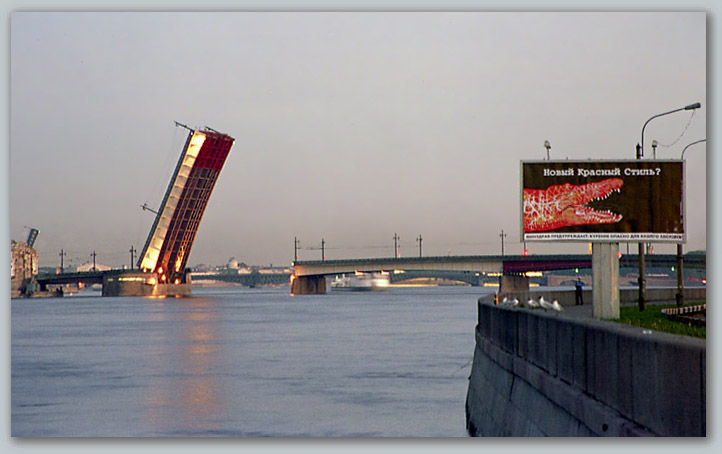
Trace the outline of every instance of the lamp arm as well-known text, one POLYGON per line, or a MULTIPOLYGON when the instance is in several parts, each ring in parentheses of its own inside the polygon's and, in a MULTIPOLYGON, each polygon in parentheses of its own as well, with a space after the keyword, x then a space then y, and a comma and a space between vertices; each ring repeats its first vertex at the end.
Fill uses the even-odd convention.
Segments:
POLYGON ((644 153, 644 130, 647 124, 652 120, 659 117, 666 115, 684 110, 694 110, 701 107, 701 105, 698 101, 697 103, 691 104, 684 107, 673 110, 655 115, 649 118, 644 124, 642 129, 641 142, 641 157, 644 153))
POLYGON ((648 123, 652 120, 659 117, 680 111, 685 110, 685 106, 681 108, 666 112, 655 115, 649 118, 644 124, 642 129, 641 140, 641 153, 643 157, 644 151, 644 131, 648 123))
POLYGON ((681 155, 681 159, 684 159, 684 154, 687 149, 688 148, 693 145, 706 141, 706 139, 702 139, 697 141, 696 141, 689 144, 684 148, 681 155))

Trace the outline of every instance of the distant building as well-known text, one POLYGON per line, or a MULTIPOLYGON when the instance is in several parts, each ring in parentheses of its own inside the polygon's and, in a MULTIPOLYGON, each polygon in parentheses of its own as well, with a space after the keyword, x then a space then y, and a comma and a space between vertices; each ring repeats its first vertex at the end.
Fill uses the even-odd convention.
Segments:
POLYGON ((38 253, 24 242, 19 242, 11 241, 11 291, 16 291, 20 288, 24 281, 38 274, 38 253))
POLYGON ((79 266, 75 269, 79 272, 82 272, 93 271, 94 266, 96 271, 104 271, 112 269, 110 268, 112 267, 96 263, 95 266, 92 262, 90 263, 86 263, 79 266))

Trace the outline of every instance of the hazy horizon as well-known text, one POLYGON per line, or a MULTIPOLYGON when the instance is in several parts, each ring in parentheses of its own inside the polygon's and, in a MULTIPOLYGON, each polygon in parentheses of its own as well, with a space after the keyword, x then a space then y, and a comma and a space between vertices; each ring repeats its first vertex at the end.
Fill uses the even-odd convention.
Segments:
MULTIPOLYGON (((131 245, 140 253, 155 215, 139 206, 158 208, 187 133, 174 120, 195 127, 210 126, 237 139, 205 211, 188 264, 224 265, 231 256, 247 264, 285 266, 292 262, 294 237, 300 240, 299 260, 318 260, 323 238, 328 259, 393 256, 394 233, 400 236, 403 256, 417 256, 419 234, 423 237, 423 255, 500 254, 503 229, 506 254, 521 254, 519 161, 546 158, 545 139, 551 142, 551 159, 634 159, 643 123, 653 115, 701 101, 702 109, 665 116, 650 122, 645 131, 645 160, 652 157, 651 141, 658 140, 657 158, 678 159, 686 145, 707 137, 707 15, 703 12, 81 12, 13 12, 10 17, 9 233, 12 240, 25 241, 30 226, 40 230, 36 245, 41 266, 59 266, 61 248, 66 252, 65 266, 86 264, 95 250, 98 263, 113 266, 129 265, 131 245)), ((707 148, 705 142, 686 150, 687 251, 707 248, 707 148)), ((586 252, 586 243, 526 244, 531 253, 586 252)), ((654 245, 660 253, 673 253, 674 245, 654 245)))

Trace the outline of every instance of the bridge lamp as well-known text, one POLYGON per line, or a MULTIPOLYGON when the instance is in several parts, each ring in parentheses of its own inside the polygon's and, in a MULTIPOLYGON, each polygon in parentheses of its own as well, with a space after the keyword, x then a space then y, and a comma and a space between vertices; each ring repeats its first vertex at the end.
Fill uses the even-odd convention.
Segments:
POLYGON ((651 145, 653 149, 653 159, 656 159, 656 149, 658 145, 658 144, 657 140, 653 140, 651 145))
POLYGON ((544 144, 545 149, 546 147, 547 155, 547 160, 550 160, 550 153, 551 145, 549 141, 545 139, 544 144))

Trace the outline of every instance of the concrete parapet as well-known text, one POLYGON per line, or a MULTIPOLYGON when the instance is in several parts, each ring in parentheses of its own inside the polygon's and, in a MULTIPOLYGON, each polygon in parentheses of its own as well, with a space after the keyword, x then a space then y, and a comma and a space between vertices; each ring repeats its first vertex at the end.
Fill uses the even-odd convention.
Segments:
POLYGON ((706 342, 702 339, 667 334, 589 318, 571 318, 562 314, 503 307, 480 300, 475 352, 467 399, 467 422, 470 435, 493 436, 656 436, 701 437, 706 436, 706 342))

